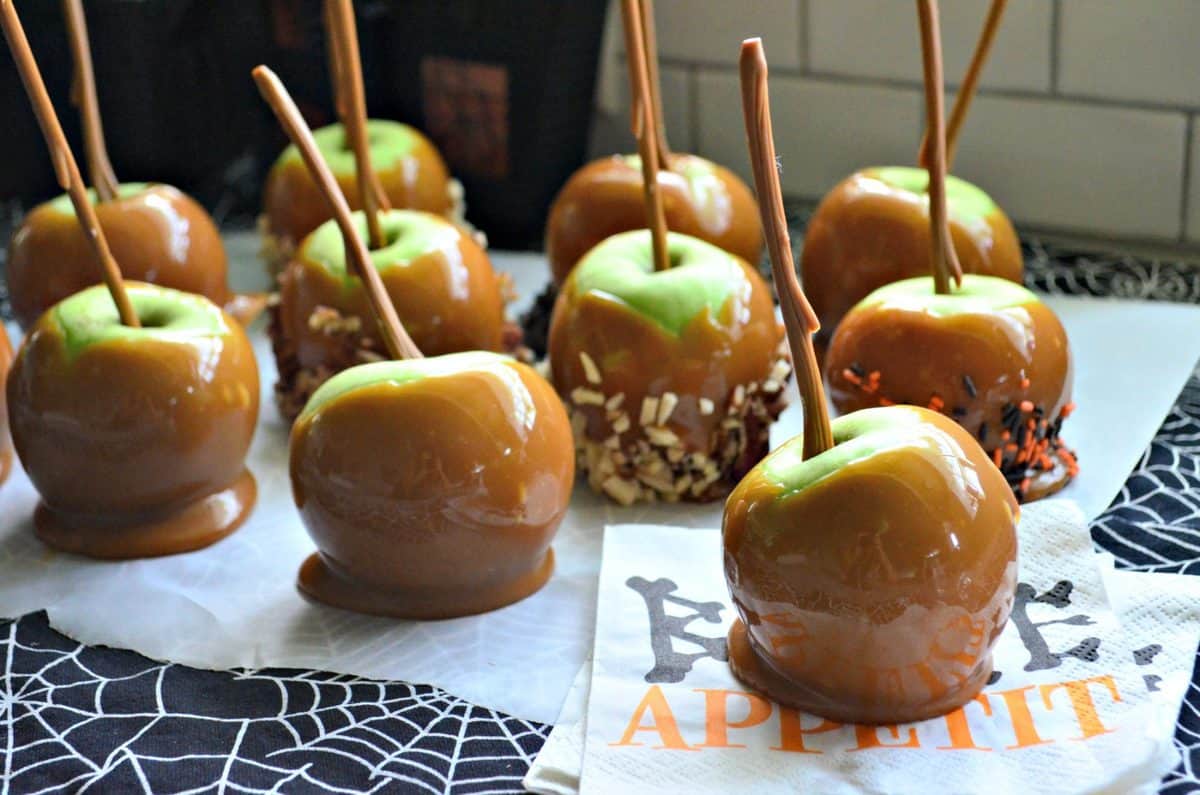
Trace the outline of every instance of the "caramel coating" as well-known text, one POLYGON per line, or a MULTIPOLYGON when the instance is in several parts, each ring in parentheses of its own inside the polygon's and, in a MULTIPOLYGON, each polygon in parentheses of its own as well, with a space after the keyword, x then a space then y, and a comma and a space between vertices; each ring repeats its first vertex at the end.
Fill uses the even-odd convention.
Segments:
MULTIPOLYGON (((256 490, 243 465, 255 428, 259 401, 258 371, 251 345, 239 323, 223 314, 229 332, 219 337, 117 339, 94 343, 72 357, 54 310, 44 314, 29 332, 16 357, 6 386, 12 435, 17 454, 42 498, 36 518, 37 533, 51 546, 98 558, 125 558, 172 554, 207 546, 237 528, 252 507, 256 490)), ((140 285, 126 282, 132 293, 140 285)))
MULTIPOLYGON (((332 216, 328 203, 321 194, 303 162, 298 159, 278 164, 270 171, 264 189, 264 208, 268 232, 295 245, 332 216)), ((375 164, 378 179, 393 208, 420 210, 441 215, 447 215, 453 208, 453 198, 449 190, 450 175, 447 165, 433 143, 415 131, 411 133, 416 137, 413 150, 405 157, 385 167, 375 164)), ((352 171, 334 174, 351 210, 362 210, 356 174, 352 171)))
POLYGON ((386 382, 359 387, 300 417, 291 435, 290 471, 294 497, 302 519, 319 550, 300 570, 299 588, 317 600, 358 612, 418 619, 446 618, 483 612, 514 602, 538 590, 552 574, 553 558, 550 543, 566 511, 574 481, 571 432, 564 408, 548 383, 526 365, 505 359, 503 364, 434 376, 402 385, 386 382))
POLYGON ((878 412, 915 412, 913 446, 886 446, 847 464, 798 491, 788 490, 757 467, 735 488, 726 505, 723 529, 726 577, 740 619, 730 632, 730 663, 737 677, 783 704, 844 723, 905 723, 944 714, 976 696, 992 671, 991 651, 1011 611, 1017 573, 1016 503, 1002 476, 963 429, 939 414, 911 407, 892 407, 878 412))
MULTIPOLYGON (((469 236, 457 232, 455 243, 430 250, 404 264, 381 269, 380 276, 397 312, 410 336, 425 355, 432 356, 471 350, 501 350, 505 317, 501 285, 485 251, 469 236)), ((282 343, 296 354, 300 366, 311 368, 326 367, 335 372, 345 368, 347 343, 346 335, 332 335, 311 320, 319 308, 333 309, 345 318, 356 318, 363 328, 351 335, 350 347, 358 347, 363 337, 381 339, 361 281, 354 277, 346 281, 317 261, 298 255, 287 267, 280 279, 278 323, 282 343)))
POLYGON ((864 304, 852 310, 841 322, 828 351, 825 369, 831 397, 840 414, 881 405, 881 400, 935 408, 953 418, 978 440, 990 457, 1001 448, 1001 466, 1024 502, 1046 496, 1064 487, 1073 473, 1047 449, 1050 466, 1042 469, 1017 460, 1022 434, 1012 430, 1014 416, 1022 423, 1045 421, 1034 433, 1057 425, 1072 400, 1073 363, 1066 333, 1057 316, 1044 303, 1034 300, 997 311, 975 311, 942 317, 897 303, 864 304), (880 373, 874 390, 862 386, 872 373, 880 373), (1022 411, 1020 407, 1027 400, 1035 411, 1022 411), (1018 487, 1026 476, 1032 480, 1024 489, 1018 487))
MULTIPOLYGON (((641 168, 620 154, 589 163, 573 174, 553 202, 547 223, 546 252, 555 284, 561 284, 575 264, 595 245, 614 234, 647 227, 641 168)), ((667 167, 659 172, 659 185, 668 230, 693 236, 717 246, 753 264, 758 262, 763 244, 763 233, 757 206, 750 190, 732 171, 693 155, 673 153, 667 167), (711 172, 711 178, 703 181, 713 192, 703 200, 693 192, 687 173, 691 168, 711 172)))
MULTIPOLYGON (((6 389, 0 389, 0 486, 6 480, 11 468, 13 454, 11 438, 9 433, 6 394, 6 389)), ((4 385, 12 364, 13 351, 5 327, 0 323, 0 385, 4 385)))
MULTIPOLYGON (((217 228, 211 217, 195 200, 170 185, 152 184, 142 189, 96 205, 97 218, 125 278, 149 282, 205 296, 220 306, 231 298, 227 283, 228 260, 217 228)), ((28 214, 12 238, 8 253, 7 278, 14 315, 22 328, 29 328, 47 309, 68 296, 100 281, 93 253, 73 211, 59 199, 39 205, 28 214)))
MULTIPOLYGON (((930 273, 930 227, 927 196, 895 188, 873 176, 870 169, 852 174, 826 194, 809 223, 805 235, 800 267, 804 289, 822 325, 815 339, 822 350, 845 314, 869 293, 885 284, 930 273)), ((1007 216, 997 207, 983 218, 966 224, 952 210, 949 217, 951 237, 964 272, 996 276, 1020 283, 1023 275, 1023 261, 1017 236, 1007 216)))

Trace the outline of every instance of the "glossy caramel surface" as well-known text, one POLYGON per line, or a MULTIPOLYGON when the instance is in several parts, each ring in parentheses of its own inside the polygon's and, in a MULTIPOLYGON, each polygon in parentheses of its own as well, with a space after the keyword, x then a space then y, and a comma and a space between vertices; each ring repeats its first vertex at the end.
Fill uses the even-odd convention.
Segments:
MULTIPOLYGON (((647 227, 640 166, 620 154, 588 163, 573 174, 555 199, 548 218, 545 245, 554 281, 560 284, 583 255, 601 241, 617 233, 647 227)), ((692 155, 673 154, 668 168, 659 172, 659 186, 668 229, 705 240, 753 264, 759 261, 763 244, 763 234, 757 205, 749 188, 729 170, 692 155), (711 175, 701 178, 706 190, 699 194, 689 182, 687 172, 693 169, 709 170, 711 175)))
MULTIPOLYGON (((222 306, 231 298, 227 283, 228 260, 217 227, 206 211, 193 199, 169 185, 151 184, 141 191, 96 204, 97 218, 125 279, 149 282, 205 296, 222 306)), ((23 328, 29 328, 46 309, 68 296, 102 280, 91 249, 73 211, 64 212, 59 202, 47 202, 32 209, 13 236, 8 252, 7 279, 15 317, 23 328)))
MULTIPOLYGON (((928 196, 893 187, 865 172, 856 172, 833 188, 821 201, 806 230, 800 265, 803 288, 823 326, 816 340, 825 345, 846 312, 876 288, 902 279, 931 273, 928 196)), ((998 208, 981 219, 965 220, 951 208, 949 219, 952 240, 964 272, 996 276, 1020 283, 1024 273, 1018 237, 1006 215, 998 208)))
POLYGON ((107 340, 89 345, 72 357, 53 311, 44 314, 30 331, 17 354, 6 386, 12 435, 20 460, 58 526, 89 537, 92 547, 72 550, 103 557, 173 553, 177 539, 165 538, 159 551, 121 548, 118 529, 150 525, 166 526, 173 515, 183 513, 188 507, 230 487, 243 476, 245 458, 256 425, 259 400, 258 371, 251 346, 241 326, 225 314, 226 333, 219 336, 169 337, 107 340))
MULTIPOLYGON (((505 318, 501 286, 486 252, 471 238, 454 230, 445 242, 405 263, 380 269, 381 278, 402 322, 419 349, 428 356, 471 350, 501 350, 505 318)), ((318 307, 332 308, 345 317, 357 318, 363 329, 355 337, 369 336, 378 342, 381 338, 360 279, 333 272, 310 258, 299 256, 289 264, 280 279, 279 323, 283 338, 295 349, 301 367, 328 366, 338 370, 345 365, 346 337, 332 336, 309 322, 318 307)))
MULTIPOLYGON (((11 469, 13 454, 12 445, 8 427, 8 417, 6 395, 5 389, 0 388, 0 486, 5 481, 11 469)), ((0 386, 4 385, 11 367, 13 352, 7 333, 0 323, 0 386)))
POLYGON ((496 364, 401 384, 382 382, 357 387, 302 415, 291 431, 290 471, 294 497, 302 519, 319 550, 320 560, 307 562, 300 576, 300 589, 322 601, 362 612, 413 618, 443 618, 494 609, 537 590, 550 574, 549 545, 566 511, 574 481, 572 437, 565 410, 548 383, 527 366, 497 357, 496 364))
POLYGON ((920 424, 912 427, 912 444, 887 445, 796 491, 769 475, 764 461, 743 480, 727 500, 723 528, 725 571, 733 601, 745 628, 745 639, 731 633, 731 663, 738 676, 778 701, 840 722, 904 723, 943 713, 974 697, 991 671, 991 650, 1010 613, 1017 573, 1016 502, 1003 477, 964 430, 943 416, 922 409, 899 407, 877 411, 918 413, 920 424))
MULTIPOLYGON (((771 293, 758 272, 741 260, 741 277, 716 317, 704 310, 685 326, 678 337, 607 292, 577 290, 570 276, 559 293, 552 319, 548 347, 554 385, 565 398, 578 388, 601 391, 607 396, 624 395, 622 405, 635 421, 618 436, 623 445, 637 439, 643 432, 636 418, 644 397, 674 393, 679 400, 666 425, 691 451, 709 451, 716 426, 725 418, 725 408, 735 388, 763 381, 771 370, 783 332, 776 318, 771 293), (580 353, 587 354, 602 374, 601 384, 589 382, 580 353), (701 409, 700 400, 711 400, 715 409, 706 415, 701 409)), ((587 419, 586 434, 598 442, 614 433, 603 406, 575 405, 587 419)))
POLYGON ((928 406, 935 396, 942 405, 941 411, 952 416, 990 452, 1011 439, 1003 439, 1005 409, 1029 400, 1052 423, 1072 400, 1073 366, 1066 332, 1055 313, 1035 298, 1030 302, 998 310, 938 316, 914 306, 896 303, 865 304, 852 310, 840 324, 827 353, 825 371, 832 401, 841 414, 879 405, 882 398, 901 404, 928 406), (853 380, 863 380, 848 372, 852 367, 880 374, 878 390, 869 393, 853 380))
MULTIPOLYGON (((417 136, 410 153, 398 161, 384 165, 375 163, 375 171, 385 193, 394 209, 413 209, 444 215, 452 209, 453 203, 449 188, 450 176, 448 168, 435 146, 423 136, 417 136)), ((328 204, 313 181, 302 161, 298 159, 277 164, 270 172, 264 188, 264 209, 269 233, 297 243, 332 216, 328 204)), ((356 173, 350 170, 334 172, 337 181, 352 210, 362 210, 356 173)))

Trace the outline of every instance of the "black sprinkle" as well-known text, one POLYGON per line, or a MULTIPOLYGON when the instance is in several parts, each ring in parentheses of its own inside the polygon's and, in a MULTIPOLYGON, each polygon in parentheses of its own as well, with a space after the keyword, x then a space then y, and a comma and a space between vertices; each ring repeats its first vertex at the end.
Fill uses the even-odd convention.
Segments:
POLYGON ((850 371, 860 378, 864 378, 867 374, 864 368, 857 362, 852 362, 849 366, 850 371))
POLYGON ((969 396, 973 399, 977 396, 977 389, 972 379, 969 375, 963 375, 963 384, 969 396))
POLYGON ((981 423, 978 433, 978 439, 983 442, 986 439, 988 431, 988 427, 987 423, 981 423))
POLYGON ((967 416, 967 411, 964 407, 957 406, 952 409, 952 415, 957 418, 961 418, 967 416))

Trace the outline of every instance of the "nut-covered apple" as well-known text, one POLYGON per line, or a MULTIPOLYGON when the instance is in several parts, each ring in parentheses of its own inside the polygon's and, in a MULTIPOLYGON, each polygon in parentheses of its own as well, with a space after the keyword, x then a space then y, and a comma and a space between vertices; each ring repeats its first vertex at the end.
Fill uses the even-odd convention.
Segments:
MULTIPOLYGON (((486 253, 472 238, 446 219, 422 211, 392 210, 378 214, 387 244, 369 253, 396 310, 417 347, 429 355, 475 350, 502 350, 509 338, 502 285, 486 253)), ((271 311, 271 333, 280 379, 276 389, 281 411, 290 419, 297 415, 319 384, 341 369, 386 355, 362 282, 349 270, 342 234, 331 219, 306 238, 280 278, 279 302, 271 311)), ((366 224, 362 212, 353 214, 358 233, 365 236, 366 224)))
MULTIPOLYGON (((457 182, 451 180, 447 166, 435 146, 415 128, 393 121, 369 120, 366 124, 370 160, 383 190, 394 208, 420 210, 441 215, 461 215, 461 191, 457 182)), ((297 245, 319 226, 331 218, 328 204, 309 174, 295 146, 289 145, 271 167, 264 190, 264 215, 260 222, 264 237, 264 255, 276 269, 283 267, 297 245)), ((338 184, 353 209, 362 209, 354 156, 343 124, 335 123, 313 132, 322 155, 333 171, 338 184)))
MULTIPOLYGON (((873 290, 895 281, 931 272, 928 173, 925 169, 898 167, 869 168, 847 177, 823 198, 807 228, 800 262, 804 288, 821 322, 823 331, 818 334, 818 345, 826 344, 845 313, 873 290)), ((984 191, 967 182, 948 176, 946 190, 951 237, 964 272, 994 276, 1020 283, 1023 275, 1023 262, 1018 239, 1009 219, 984 191)))
POLYGON ((592 249, 569 275, 557 299, 548 340, 552 377, 572 416, 581 467, 593 488, 624 504, 640 499, 719 499, 767 450, 769 427, 784 407, 783 388, 791 371, 769 289, 757 271, 740 258, 703 241, 677 233, 667 235, 668 270, 655 270, 650 231, 642 230, 617 234, 592 249))
POLYGON ((992 671, 991 650, 1011 611, 1017 573, 1016 503, 1001 474, 971 436, 946 417, 919 407, 865 409, 832 421, 834 447, 818 455, 802 459, 800 436, 777 448, 736 487, 726 504, 723 526, 725 572, 739 619, 729 634, 730 665, 738 678, 782 703, 843 723, 908 723, 949 712, 977 695, 992 671))
POLYGON ((946 294, 937 294, 929 277, 904 280, 876 290, 849 312, 835 333, 825 360, 831 398, 841 413, 890 403, 926 406, 949 415, 974 435, 1004 474, 1019 499, 1026 502, 1053 493, 1065 485, 1078 469, 1073 454, 1063 443, 1058 432, 1072 409, 1072 360, 1066 332, 1056 315, 1026 288, 995 277, 965 275, 961 286, 946 294))
POLYGON ((34 324, 16 355, 7 384, 8 414, 16 453, 42 498, 34 519, 37 535, 54 548, 100 558, 128 558, 170 554, 205 547, 238 528, 255 502, 255 481, 243 464, 256 425, 259 397, 259 372, 243 327, 204 297, 134 281, 126 289, 142 327, 123 325, 105 287, 90 287, 53 306, 34 324))
POLYGON ((472 352, 436 357, 364 364, 339 373, 319 388, 291 430, 290 470, 296 506, 319 551, 303 565, 299 587, 321 602, 361 612, 409 618, 444 618, 483 612, 514 602, 540 589, 553 571, 552 539, 566 511, 575 477, 571 433, 565 411, 550 385, 529 367, 494 353, 472 352))
MULTIPOLYGON (((546 229, 546 250, 554 281, 559 284, 590 249, 611 235, 646 227, 641 159, 638 155, 615 155, 592 162, 573 174, 552 203, 546 229)), ((763 246, 762 228, 755 200, 748 187, 728 169, 695 155, 672 153, 657 173, 667 228, 703 240, 756 265, 763 246)))
MULTIPOLYGON (((232 297, 227 284, 228 260, 217 227, 206 211, 193 199, 169 185, 160 184, 122 183, 115 198, 95 203, 95 192, 89 192, 100 224, 112 252, 127 277, 205 296, 222 306, 232 297)), ((18 226, 8 249, 7 278, 14 315, 23 328, 28 328, 45 310, 70 295, 99 282, 93 254, 67 195, 63 195, 35 207, 18 226)))

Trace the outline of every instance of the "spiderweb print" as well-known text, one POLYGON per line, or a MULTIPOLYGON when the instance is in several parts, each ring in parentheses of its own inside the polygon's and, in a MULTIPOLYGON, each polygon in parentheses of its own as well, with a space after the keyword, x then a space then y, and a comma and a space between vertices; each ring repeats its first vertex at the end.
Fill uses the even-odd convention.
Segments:
POLYGON ((131 652, 81 646, 49 628, 45 614, 0 623, 0 651, 5 663, 0 692, 0 740, 4 745, 4 791, 27 793, 74 792, 265 792, 269 791, 485 793, 521 791, 520 781, 550 728, 478 707, 432 687, 366 680, 351 676, 300 671, 214 672, 155 662, 131 652))

